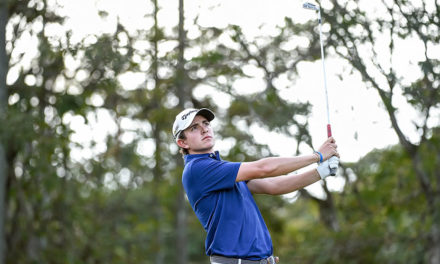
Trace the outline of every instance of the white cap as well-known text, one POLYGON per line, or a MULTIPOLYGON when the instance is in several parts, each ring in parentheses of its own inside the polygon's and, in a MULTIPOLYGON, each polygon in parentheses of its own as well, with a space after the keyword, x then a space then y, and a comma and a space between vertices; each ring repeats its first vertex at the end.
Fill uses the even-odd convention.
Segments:
POLYGON ((172 130, 174 139, 177 141, 179 134, 184 130, 189 127, 196 116, 197 115, 201 115, 205 117, 208 121, 212 121, 215 117, 214 113, 210 110, 206 108, 198 109, 190 108, 184 110, 177 115, 173 125, 173 129, 172 130))

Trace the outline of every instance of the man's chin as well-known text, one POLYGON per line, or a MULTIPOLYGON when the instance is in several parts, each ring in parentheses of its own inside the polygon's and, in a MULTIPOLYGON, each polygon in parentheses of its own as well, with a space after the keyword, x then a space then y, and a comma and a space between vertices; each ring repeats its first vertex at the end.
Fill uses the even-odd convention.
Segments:
POLYGON ((191 152, 201 154, 206 153, 210 153, 214 152, 214 145, 211 146, 203 148, 195 149, 191 152))

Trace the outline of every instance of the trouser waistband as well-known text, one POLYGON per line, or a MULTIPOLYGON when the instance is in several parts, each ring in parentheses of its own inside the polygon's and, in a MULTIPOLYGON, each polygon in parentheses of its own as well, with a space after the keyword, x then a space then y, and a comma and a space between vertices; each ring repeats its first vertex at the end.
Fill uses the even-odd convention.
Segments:
POLYGON ((275 258, 272 256, 266 259, 256 260, 248 260, 236 258, 230 258, 222 256, 214 255, 210 257, 211 264, 275 264, 275 258))

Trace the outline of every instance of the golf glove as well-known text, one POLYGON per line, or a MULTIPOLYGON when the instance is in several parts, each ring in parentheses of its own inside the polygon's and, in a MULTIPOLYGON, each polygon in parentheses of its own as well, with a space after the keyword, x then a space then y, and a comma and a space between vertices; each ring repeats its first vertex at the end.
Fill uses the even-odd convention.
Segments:
POLYGON ((334 156, 329 159, 319 164, 319 165, 317 168, 317 170, 321 178, 321 179, 325 179, 326 177, 330 176, 330 170, 331 168, 337 170, 339 163, 339 158, 335 156, 334 156))

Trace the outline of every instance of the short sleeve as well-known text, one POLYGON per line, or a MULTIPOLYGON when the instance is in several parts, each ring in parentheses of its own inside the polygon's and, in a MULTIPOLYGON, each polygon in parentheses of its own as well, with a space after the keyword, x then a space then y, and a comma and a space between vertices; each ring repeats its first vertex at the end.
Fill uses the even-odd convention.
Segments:
POLYGON ((239 168, 242 163, 234 162, 220 161, 212 159, 200 159, 202 160, 195 161, 191 169, 193 175, 198 175, 199 184, 203 186, 204 192, 209 192, 216 191, 233 188, 235 183, 239 168))
POLYGON ((241 163, 218 160, 210 158, 201 158, 188 163, 184 170, 182 181, 186 192, 191 204, 193 205, 201 198, 212 192, 234 188, 238 171, 241 163))

